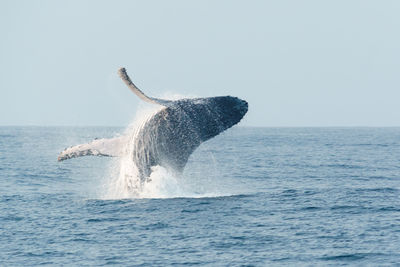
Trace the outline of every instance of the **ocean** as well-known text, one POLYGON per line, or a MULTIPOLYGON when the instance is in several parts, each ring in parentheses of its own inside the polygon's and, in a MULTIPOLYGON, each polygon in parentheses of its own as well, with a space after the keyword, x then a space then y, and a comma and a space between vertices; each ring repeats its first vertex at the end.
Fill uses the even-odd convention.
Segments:
POLYGON ((0 266, 68 265, 77 266, 111 265, 134 266, 198 265, 203 266, 312 266, 317 265, 400 266, 400 128, 265 128, 235 127, 202 144, 190 158, 182 176, 174 177, 165 170, 158 169, 145 191, 134 197, 115 178, 122 165, 118 158, 98 157, 83 157, 57 163, 57 156, 65 147, 87 142, 99 137, 111 137, 123 132, 124 128, 94 127, 0 127, 0 266))

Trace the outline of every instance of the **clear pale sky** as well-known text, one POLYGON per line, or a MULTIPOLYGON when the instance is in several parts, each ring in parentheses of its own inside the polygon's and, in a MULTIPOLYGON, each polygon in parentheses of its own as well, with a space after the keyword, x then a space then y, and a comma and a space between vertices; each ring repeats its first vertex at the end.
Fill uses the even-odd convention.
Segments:
POLYGON ((157 97, 170 94, 197 96, 233 95, 249 101, 249 112, 241 125, 254 126, 400 126, 400 1, 319 1, 278 0, 274 1, 185 1, 115 1, 0 0, 0 125, 96 125, 125 126, 132 120, 140 100, 130 92, 117 75, 117 68, 124 66, 137 86, 149 95, 157 97))

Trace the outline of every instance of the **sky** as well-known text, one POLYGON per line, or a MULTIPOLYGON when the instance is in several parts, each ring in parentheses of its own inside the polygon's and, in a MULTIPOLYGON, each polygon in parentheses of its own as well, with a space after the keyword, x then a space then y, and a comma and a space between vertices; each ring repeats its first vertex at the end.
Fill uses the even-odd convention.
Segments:
POLYGON ((135 84, 149 96, 166 97, 174 95, 204 97, 226 95, 236 96, 248 101, 250 110, 240 125, 247 126, 285 127, 298 126, 400 126, 400 1, 357 1, 349 0, 327 1, 314 0, 238 1, 228 0, 206 1, 171 0, 167 1, 37 0, 0 0, 0 125, 87 126, 125 126, 131 122, 141 102, 124 84, 117 75, 118 68, 125 67, 135 84))

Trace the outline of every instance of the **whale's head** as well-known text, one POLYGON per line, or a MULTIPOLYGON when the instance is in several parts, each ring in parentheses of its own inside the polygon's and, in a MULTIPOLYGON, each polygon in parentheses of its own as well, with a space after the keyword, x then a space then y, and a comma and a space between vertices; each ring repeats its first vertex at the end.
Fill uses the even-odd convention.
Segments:
POLYGON ((206 104, 209 109, 211 113, 210 115, 219 123, 220 123, 224 130, 231 127, 239 122, 244 116, 248 110, 248 103, 244 100, 240 99, 236 97, 228 96, 223 96, 221 97, 216 97, 206 98, 206 104))
POLYGON ((218 97, 188 99, 184 99, 177 101, 175 107, 182 114, 184 114, 186 124, 189 129, 190 127, 202 141, 208 140, 236 124, 244 117, 248 110, 248 104, 247 102, 236 97, 228 96, 220 96, 218 97))

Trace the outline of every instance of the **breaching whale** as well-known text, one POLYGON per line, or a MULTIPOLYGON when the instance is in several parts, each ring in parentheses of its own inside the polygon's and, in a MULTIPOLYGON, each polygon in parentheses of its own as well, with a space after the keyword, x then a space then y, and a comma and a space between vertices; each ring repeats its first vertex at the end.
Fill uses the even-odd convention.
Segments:
MULTIPOLYGON (((125 84, 143 101, 164 106, 150 118, 138 129, 134 140, 130 143, 133 147, 128 148, 133 150, 132 157, 132 162, 137 168, 139 177, 142 184, 150 176, 152 167, 158 165, 178 172, 182 172, 190 156, 199 145, 236 124, 244 117, 248 109, 248 103, 236 97, 228 96, 222 96, 203 98, 182 99, 174 101, 149 97, 136 87, 127 74, 125 68, 121 68, 118 72, 125 84)), ((87 155, 104 156, 119 156, 123 147, 130 142, 127 136, 108 139, 98 139, 86 144, 79 145, 68 148, 60 153, 58 161, 87 155)))

